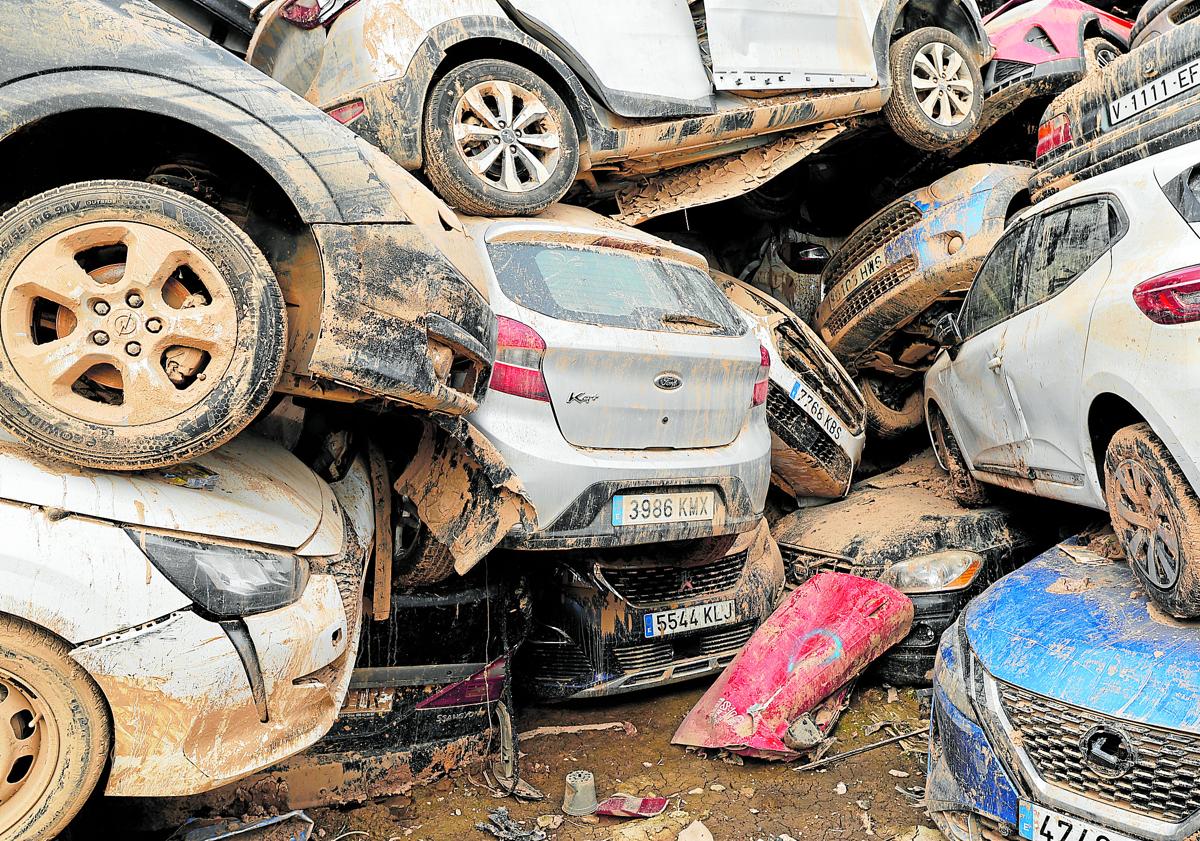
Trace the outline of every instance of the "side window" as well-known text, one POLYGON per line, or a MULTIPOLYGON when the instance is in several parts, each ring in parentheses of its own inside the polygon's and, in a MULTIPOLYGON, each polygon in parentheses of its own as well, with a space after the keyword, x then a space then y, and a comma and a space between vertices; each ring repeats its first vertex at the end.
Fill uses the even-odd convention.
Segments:
POLYGON ((1051 298, 1082 274, 1105 254, 1120 230, 1120 220, 1110 202, 1103 197, 1054 209, 1042 216, 1029 253, 1026 281, 1018 291, 1018 309, 1024 309, 1051 298))
POLYGON ((973 336, 1006 319, 1014 312, 1014 289, 1020 271, 1030 224, 1026 220, 1007 231, 993 248, 977 275, 968 293, 961 312, 959 326, 964 337, 973 336))

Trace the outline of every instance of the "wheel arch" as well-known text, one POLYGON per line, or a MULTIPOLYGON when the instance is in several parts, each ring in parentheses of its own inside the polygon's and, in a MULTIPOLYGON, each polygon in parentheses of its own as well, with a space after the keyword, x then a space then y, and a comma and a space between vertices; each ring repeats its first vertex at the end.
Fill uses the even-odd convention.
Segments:
POLYGON ((893 41, 898 37, 926 26, 937 26, 953 33, 975 52, 980 66, 988 58, 989 44, 980 21, 966 10, 958 0, 906 0, 897 12, 891 37, 893 41))
POLYGON ((1091 466, 1096 470, 1095 477, 1102 493, 1105 489, 1105 479, 1104 462, 1108 445, 1117 431, 1127 426, 1139 423, 1151 423, 1147 417, 1125 398, 1113 392, 1102 392, 1094 397, 1089 406, 1087 416, 1087 433, 1092 452, 1091 466))

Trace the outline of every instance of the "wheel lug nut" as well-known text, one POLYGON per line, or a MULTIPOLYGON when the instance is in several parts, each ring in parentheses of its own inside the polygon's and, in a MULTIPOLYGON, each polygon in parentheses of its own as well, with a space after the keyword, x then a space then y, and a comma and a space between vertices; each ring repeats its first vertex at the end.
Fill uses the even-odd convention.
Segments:
POLYGON ((107 315, 110 311, 110 307, 108 303, 104 301, 98 301, 93 304, 93 309, 96 314, 102 316, 107 315))
POLYGON ((103 331, 96 331, 92 333, 91 338, 94 343, 99 346, 106 345, 109 341, 109 337, 107 333, 103 331))
POLYGON ((129 342, 125 348, 127 353, 131 356, 138 356, 141 352, 141 345, 137 342, 129 342))
POLYGON ((505 121, 499 121, 499 127, 502 129, 507 127, 507 125, 505 121))
POLYGON ((137 308, 143 306, 143 298, 137 293, 130 293, 127 297, 126 302, 132 307, 137 308))
POLYGON ((509 147, 509 151, 513 153, 517 153, 517 149, 516 145, 510 145, 509 147))
POLYGON ((161 331, 163 325, 161 319, 157 318, 151 318, 146 321, 146 329, 152 333, 157 333, 161 331))

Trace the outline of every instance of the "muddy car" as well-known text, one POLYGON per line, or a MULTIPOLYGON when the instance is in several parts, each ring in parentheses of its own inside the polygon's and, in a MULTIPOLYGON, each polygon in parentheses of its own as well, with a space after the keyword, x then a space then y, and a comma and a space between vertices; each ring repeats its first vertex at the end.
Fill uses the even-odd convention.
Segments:
POLYGON ((921 377, 941 347, 933 335, 936 322, 947 313, 956 312, 986 253, 1001 233, 1009 216, 1028 203, 1029 168, 1010 165, 982 164, 965 167, 894 201, 854 230, 822 272, 823 299, 817 309, 815 325, 835 356, 859 381, 866 404, 867 427, 881 437, 892 437, 918 427, 922 421, 921 377))
POLYGON ((1100 175, 1166 150, 1200 138, 1200 22, 1189 21, 1152 40, 1061 94, 1049 104, 1039 124, 1035 174, 1030 184, 1034 200, 1040 200, 1079 181, 1100 175))
POLYGON ((975 838, 1078 839, 1182 839, 1194 836, 1200 821, 1200 723, 1195 699, 1200 691, 1194 666, 1200 656, 1200 640, 1195 625, 1166 621, 1142 593, 1127 567, 1071 539, 991 587, 941 639, 935 678, 926 802, 934 821, 952 841, 975 838))
MULTIPOLYGON (((254 65, 351 127, 409 169, 421 168, 446 200, 469 212, 487 215, 533 214, 561 198, 577 179, 599 195, 631 187, 619 199, 626 214, 660 190, 637 182, 674 168, 726 158, 733 162, 749 148, 781 143, 759 163, 771 171, 755 181, 739 165, 723 175, 743 181, 741 193, 790 166, 843 129, 815 129, 832 120, 880 112, 904 140, 924 150, 945 148, 971 133, 983 103, 979 68, 991 53, 974 0, 844 3, 831 12, 774 0, 681 2, 633 0, 603 3, 550 0, 455 0, 431 6, 410 0, 279 0, 265 12, 247 59, 254 65), (780 132, 814 128, 807 136, 781 139, 780 132)), ((706 203, 721 174, 719 166, 705 176, 708 198, 693 190, 692 203, 706 203)))
POLYGON ((195 461, 151 473, 123 476, 71 469, 41 457, 5 434, 0 439, 0 529, 6 537, 0 563, 0 703, 6 725, 0 740, 0 837, 55 838, 101 781, 106 796, 176 796, 208 791, 303 750, 327 733, 343 704, 358 644, 363 575, 373 527, 369 479, 360 459, 341 482, 329 486, 283 448, 248 434, 195 461))
POLYGON ((1137 47, 1194 18, 1200 13, 1200 5, 1193 0, 1150 0, 1143 5, 1138 13, 1130 36, 1132 47, 1137 47))
POLYGON ((767 401, 767 418, 772 440, 772 482, 793 498, 815 497, 837 498, 845 495, 862 455, 864 443, 864 406, 860 393, 848 374, 810 328, 786 306, 755 287, 714 270, 712 276, 732 303, 754 321, 755 331, 771 355, 767 401))
POLYGON ((616 550, 602 549, 572 552, 522 553, 519 563, 528 572, 533 593, 534 623, 527 641, 517 654, 518 681, 531 695, 548 701, 607 696, 714 674, 729 664, 762 621, 771 614, 782 591, 785 572, 765 519, 755 529, 737 535, 616 550))
POLYGON ((908 636, 880 660, 876 668, 884 679, 896 685, 929 684, 940 636, 970 600, 992 582, 1032 556, 1040 542, 1037 529, 1021 525, 1024 519, 999 506, 969 509, 954 503, 934 458, 928 452, 905 465, 856 484, 846 500, 795 512, 778 521, 772 530, 783 557, 789 582, 798 585, 820 572, 844 572, 880 580, 905 593, 914 602, 914 619, 908 636))
POLYGON ((434 412, 460 415, 475 408, 490 374, 496 326, 456 217, 445 205, 379 151, 216 45, 142 0, 50 0, 0 6, 0 159, 7 173, 0 195, 0 423, 45 454, 95 468, 140 469, 177 463, 220 446, 249 424, 276 391, 342 401, 379 399, 434 412), (89 137, 88 155, 77 155, 77 138, 89 137), (31 32, 55 32, 55 37, 28 37, 31 32))

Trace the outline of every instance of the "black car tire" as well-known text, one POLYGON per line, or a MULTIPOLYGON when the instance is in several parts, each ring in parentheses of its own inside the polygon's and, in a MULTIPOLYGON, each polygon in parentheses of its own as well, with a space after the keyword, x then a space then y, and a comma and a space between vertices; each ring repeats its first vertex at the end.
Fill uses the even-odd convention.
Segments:
POLYGON ((393 579, 403 587, 420 587, 434 585, 451 577, 454 572, 454 558, 449 548, 434 538, 423 524, 418 524, 414 527, 409 527, 407 545, 400 539, 396 540, 392 569, 393 579))
POLYGON ((949 427, 948 421, 936 407, 931 407, 930 425, 933 433, 933 442, 938 455, 950 477, 951 493, 955 501, 964 507, 973 508, 983 507, 991 502, 991 496, 987 487, 971 475, 958 443, 949 427))
POLYGON ((0 709, 10 749, 1 752, 11 759, 0 772, 0 839, 57 838, 95 790, 107 762, 112 735, 107 704, 92 677, 72 658, 65 643, 21 619, 0 615, 0 709))
POLYGON ((912 146, 927 151, 938 151, 958 145, 971 137, 980 119, 983 102, 983 86, 980 70, 971 57, 971 52, 959 38, 947 30, 937 27, 925 27, 902 36, 891 45, 889 67, 892 83, 891 94, 883 109, 883 115, 896 134, 912 146), (922 109, 914 81, 915 63, 920 52, 936 43, 955 51, 962 60, 967 78, 963 80, 971 85, 969 106, 958 122, 948 125, 937 122, 922 109))
POLYGON ((1084 43, 1083 52, 1085 64, 1085 73, 1089 75, 1101 70, 1124 52, 1105 38, 1094 37, 1087 39, 1084 43))
POLYGON ((865 374, 860 379, 860 389, 864 399, 867 428, 876 436, 882 439, 895 438, 918 427, 924 419, 923 397, 920 379, 914 378, 912 382, 901 382, 890 378, 886 380, 865 374), (906 394, 905 386, 911 388, 906 394))
POLYGON ((40 453, 88 467, 129 470, 149 469, 182 462, 217 448, 241 432, 267 404, 279 380, 285 353, 287 323, 282 294, 270 264, 250 238, 218 210, 173 190, 141 182, 108 180, 72 184, 28 198, 0 218, 0 423, 40 453))
POLYGON ((1105 496, 1113 526, 1131 567, 1153 600, 1172 616, 1183 619, 1200 619, 1200 500, 1167 448, 1146 423, 1140 423, 1120 429, 1108 444, 1104 458, 1105 496), (1161 548, 1166 552, 1155 552, 1152 560, 1150 551, 1161 548))
POLYGON ((484 58, 456 66, 434 84, 426 104, 423 129, 424 169, 432 185, 447 202, 466 212, 481 215, 512 216, 537 214, 563 197, 577 176, 580 154, 578 137, 571 113, 558 92, 540 76, 512 62, 484 58), (544 114, 515 129, 533 98, 537 100, 544 114), (464 145, 467 141, 474 145, 471 158, 492 163, 481 175, 471 168, 464 145), (519 190, 503 189, 496 181, 507 179, 506 167, 512 163, 512 183, 522 185, 519 190), (498 84, 511 93, 507 106, 502 103, 502 94, 490 86, 498 84), (460 141, 455 132, 491 133, 460 141), (528 162, 534 158, 545 171, 544 179, 528 162), (551 136, 557 137, 557 148, 541 145, 551 136), (481 108, 472 107, 469 97, 474 91, 481 108), (499 119, 509 109, 512 125, 499 119), (532 125, 542 130, 516 136, 532 125), (535 136, 543 138, 537 145, 529 141, 535 136), (475 113, 480 109, 489 112, 482 117, 475 113), (492 146, 499 151, 488 159, 492 146))

